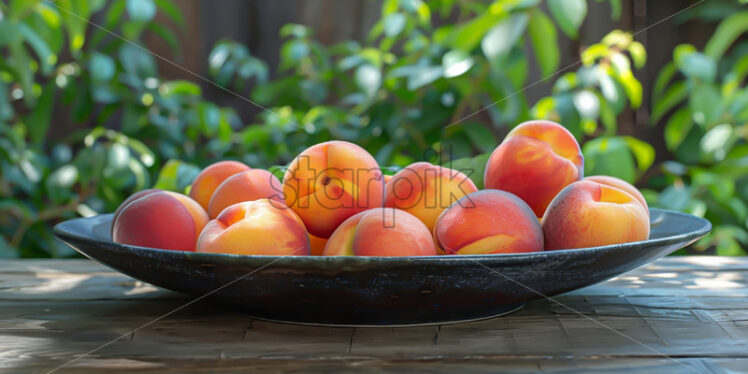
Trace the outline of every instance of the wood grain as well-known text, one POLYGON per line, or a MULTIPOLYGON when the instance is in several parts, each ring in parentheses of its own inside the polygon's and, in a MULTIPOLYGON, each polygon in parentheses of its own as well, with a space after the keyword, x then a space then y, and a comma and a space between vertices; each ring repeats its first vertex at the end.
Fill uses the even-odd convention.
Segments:
POLYGON ((748 365, 748 259, 700 257, 668 258, 604 283, 547 300, 531 302, 524 309, 511 315, 477 322, 424 327, 390 328, 331 328, 282 324, 260 321, 207 302, 196 303, 145 327, 141 326, 193 300, 189 297, 157 288, 112 271, 88 260, 17 260, 0 262, 0 373, 45 373, 110 341, 120 339, 62 369, 56 373, 129 372, 148 373, 177 372, 212 372, 218 369, 228 372, 266 371, 271 372, 338 372, 423 371, 449 373, 458 371, 523 373, 528 372, 567 373, 611 371, 645 373, 666 371, 715 373, 747 371, 748 365))

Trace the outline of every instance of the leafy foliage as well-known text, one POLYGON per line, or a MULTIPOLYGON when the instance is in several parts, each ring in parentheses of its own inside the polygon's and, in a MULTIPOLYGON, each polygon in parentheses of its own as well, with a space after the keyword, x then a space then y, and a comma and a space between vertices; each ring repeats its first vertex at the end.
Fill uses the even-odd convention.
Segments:
MULTIPOLYGON (((438 0, 384 0, 379 20, 364 41, 327 46, 317 41, 309 27, 293 24, 281 28, 282 43, 278 76, 270 77, 267 66, 242 45, 226 39, 217 43, 208 57, 209 74, 214 82, 232 93, 252 91, 248 99, 266 109, 245 124, 232 109, 203 100, 200 86, 188 81, 160 79, 155 58, 139 44, 145 34, 157 35, 180 53, 174 28, 153 21, 159 12, 178 28, 186 24, 177 6, 169 0, 59 0, 53 3, 39 0, 12 0, 0 3, 0 205, 0 256, 44 257, 73 255, 70 249, 54 240, 49 226, 63 219, 112 211, 130 192, 150 186, 183 192, 202 166, 227 157, 276 171, 307 146, 334 138, 356 142, 371 152, 381 165, 403 166, 416 160, 429 160, 475 171, 470 177, 481 187, 485 160, 503 134, 514 125, 531 118, 549 118, 563 122, 584 145, 588 174, 612 174, 634 182, 655 162, 651 145, 618 134, 617 117, 627 108, 642 105, 642 87, 633 72, 647 61, 644 49, 627 32, 615 31, 582 51, 580 68, 555 78, 560 65, 559 38, 575 37, 587 14, 587 0, 495 0, 490 2, 438 0), (545 79, 556 80, 550 96, 532 104, 523 93, 531 63, 537 64, 545 79), (47 135, 60 115, 79 125, 61 140, 50 142, 47 135), (96 14, 103 29, 85 22, 96 14)), ((721 157, 719 147, 708 146, 705 159, 665 163, 661 168, 682 173, 666 172, 652 183, 663 194, 649 193, 652 202, 684 210, 692 201, 673 186, 685 187, 699 200, 703 194, 732 195, 730 191, 742 191, 737 179, 731 190, 707 187, 710 176, 732 156, 740 158, 742 129, 739 125, 683 125, 699 111, 670 113, 687 101, 710 111, 714 90, 694 88, 722 77, 725 83, 716 91, 719 97, 744 93, 745 62, 715 57, 725 53, 744 23, 731 20, 705 55, 683 46, 653 93, 662 118, 682 118, 678 125, 666 126, 666 139, 674 151, 689 142, 716 144, 723 139, 736 139, 721 157), (731 65, 710 67, 708 60, 734 61, 731 65), (725 92, 728 76, 734 91, 725 92)), ((727 220, 703 246, 729 247, 746 237, 744 221, 727 220)), ((621 0, 595 0, 609 2, 612 19, 621 15, 621 0)), ((734 174, 742 162, 727 168, 734 174)))
POLYGON ((653 123, 661 120, 665 123, 664 132, 665 143, 675 159, 662 164, 661 172, 651 183, 653 188, 664 189, 660 194, 649 192, 650 201, 662 207, 684 211, 709 219, 715 226, 714 231, 696 245, 701 250, 714 247, 719 255, 744 255, 748 240, 747 222, 748 216, 748 167, 748 149, 746 129, 748 122, 748 91, 745 82, 748 71, 748 42, 736 42, 748 29, 748 10, 731 13, 722 21, 702 52, 687 43, 675 49, 672 62, 665 66, 659 74, 653 93, 652 115, 653 123))

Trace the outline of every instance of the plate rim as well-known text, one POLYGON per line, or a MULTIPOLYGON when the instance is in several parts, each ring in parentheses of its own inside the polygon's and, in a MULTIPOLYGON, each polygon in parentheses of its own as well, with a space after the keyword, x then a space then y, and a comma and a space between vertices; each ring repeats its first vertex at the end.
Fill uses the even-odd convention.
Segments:
POLYGON ((196 260, 211 260, 215 262, 232 261, 230 262, 262 260, 279 263, 302 261, 306 264, 326 264, 340 262, 349 265, 377 262, 392 264, 419 262, 431 263, 450 262, 462 259, 475 261, 499 260, 508 262, 515 261, 522 261, 535 258, 560 257, 571 255, 593 254, 639 246, 645 243, 658 246, 690 241, 691 243, 709 233, 712 228, 711 222, 703 218, 680 212, 666 209, 650 208, 650 216, 658 214, 679 216, 702 223, 697 229, 668 236, 640 241, 615 244, 603 246, 545 251, 516 253, 453 255, 387 257, 383 256, 297 256, 249 255, 168 250, 124 244, 102 240, 81 234, 72 230, 70 226, 85 221, 102 218, 113 215, 109 213, 88 217, 80 217, 64 221, 55 225, 53 229, 54 236, 68 244, 80 242, 96 246, 106 246, 108 250, 133 252, 133 248, 139 252, 157 255, 183 256, 196 260))

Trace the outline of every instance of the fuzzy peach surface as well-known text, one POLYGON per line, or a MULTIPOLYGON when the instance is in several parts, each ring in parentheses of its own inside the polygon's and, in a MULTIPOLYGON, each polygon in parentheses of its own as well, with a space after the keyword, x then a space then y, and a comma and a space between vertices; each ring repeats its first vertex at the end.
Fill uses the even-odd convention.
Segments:
POLYGON ((194 251, 197 239, 201 231, 208 221, 208 216, 199 204, 187 196, 175 192, 155 190, 146 190, 135 194, 126 200, 115 213, 112 223, 112 237, 115 242, 146 247, 187 251, 194 251))
POLYGON ((239 254, 246 255, 274 255, 278 256, 295 255, 310 255, 309 237, 303 223, 297 215, 282 202, 266 199, 258 200, 234 204, 223 210, 216 219, 211 220, 204 228, 198 240, 197 247, 198 252, 239 254))
POLYGON ((232 175, 221 183, 216 189, 210 201, 209 206, 207 211, 210 218, 215 218, 228 206, 241 202, 248 201, 252 201, 265 198, 282 201, 282 188, 280 183, 276 177, 266 170, 260 169, 252 169, 232 175))
POLYGON ((637 198, 625 190, 609 185, 587 180, 582 180, 567 186, 550 204, 543 218, 542 223, 545 239, 545 246, 547 250, 593 247, 644 240, 648 239, 650 231, 649 213, 637 198))
POLYGON ((327 239, 339 225, 348 218, 367 209, 382 206, 384 195, 384 182, 380 168, 372 156, 362 148, 352 143, 341 141, 331 141, 312 146, 304 151, 292 161, 283 178, 283 191, 286 203, 301 218, 310 234, 327 239))
POLYGON ((204 210, 208 211, 210 201, 215 191, 221 183, 231 176, 250 169, 250 167, 242 163, 235 161, 219 161, 203 169, 196 177, 192 184, 188 195, 200 204, 204 210))
POLYGON ((464 174, 458 171, 424 162, 417 162, 406 167, 399 172, 386 184, 384 206, 400 209, 412 214, 422 221, 430 231, 434 228, 435 222, 442 211, 467 194, 478 191, 474 183, 464 174))
POLYGON ((583 175, 583 158, 580 147, 573 135, 561 125, 550 121, 535 120, 523 123, 514 128, 494 151, 488 160, 484 175, 486 189, 497 189, 511 192, 525 201, 533 210, 537 217, 542 217, 548 205, 558 192, 571 183, 581 179, 583 175))
POLYGON ((340 225, 328 240, 323 253, 326 256, 383 256, 387 257, 398 256, 424 256, 437 255, 436 248, 430 232, 422 222, 412 215, 402 210, 390 208, 375 208, 357 214, 349 218, 340 225))
POLYGON ((444 211, 439 217, 434 228, 434 235, 437 245, 447 254, 488 254, 529 252, 542 251, 544 247, 542 230, 538 220, 528 205, 516 196, 508 192, 497 190, 484 190, 467 195, 444 211))

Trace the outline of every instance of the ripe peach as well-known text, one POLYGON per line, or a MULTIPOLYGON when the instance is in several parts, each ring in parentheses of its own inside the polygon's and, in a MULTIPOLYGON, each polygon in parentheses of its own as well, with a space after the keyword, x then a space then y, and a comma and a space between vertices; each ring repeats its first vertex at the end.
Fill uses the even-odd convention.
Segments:
POLYGON ((393 175, 383 174, 383 178, 385 185, 390 181, 392 180, 394 176, 393 175))
POLYGON ((323 252, 328 239, 320 238, 316 236, 310 234, 309 237, 310 245, 310 249, 311 255, 316 256, 321 256, 323 252))
POLYGON ((110 233, 113 238, 114 227, 114 223, 120 214, 124 207, 128 205, 131 202, 139 198, 152 193, 162 191, 157 189, 146 189, 134 193, 124 200, 118 207, 113 214, 112 220, 112 224, 110 229, 110 233))
POLYGON ((194 180, 189 191, 189 196, 200 204, 204 210, 208 211, 210 201, 215 191, 221 183, 231 176, 250 169, 250 167, 242 163, 235 161, 221 161, 210 165, 201 171, 194 180))
POLYGON ((571 183, 581 179, 583 175, 583 157, 579 145, 571 133, 562 126, 554 122, 541 120, 536 120, 523 123, 514 128, 494 151, 488 160, 484 176, 486 189, 499 189, 513 193, 525 201, 533 210, 537 217, 542 217, 548 205, 558 192, 571 183))
POLYGON ((268 199, 260 199, 235 204, 228 207, 206 225, 198 240, 197 252, 224 253, 250 255, 310 255, 309 239, 303 223, 297 215, 282 202, 268 199))
POLYGON ((374 208, 357 214, 347 219, 339 226, 328 240, 323 253, 326 256, 349 256, 353 255, 362 256, 424 256, 437 255, 435 244, 429 231, 422 222, 412 215, 404 211, 391 208, 374 208))
POLYGON ((416 162, 399 171, 385 187, 385 206, 400 209, 412 214, 418 218, 432 231, 437 218, 442 211, 467 194, 478 191, 474 183, 465 175, 458 171, 424 162, 416 162))
POLYGON ((282 201, 282 190, 281 185, 277 178, 268 171, 261 169, 252 169, 232 175, 221 183, 215 190, 208 206, 208 214, 211 219, 216 218, 221 212, 225 208, 236 203, 247 201, 252 201, 264 198, 268 198, 282 201))
POLYGON ((650 228, 648 212, 637 198, 623 189, 589 180, 584 180, 573 183, 562 190, 553 200, 546 211, 542 221, 546 250, 582 248, 644 240, 648 239, 650 228))
POLYGON ((522 200, 513 194, 499 190, 483 190, 465 196, 448 208, 438 217, 434 230, 434 235, 437 245, 447 254, 486 254, 532 252, 543 250, 543 233, 537 218, 529 206, 522 200))
POLYGON ((649 216, 649 210, 648 206, 644 197, 641 193, 636 187, 621 179, 609 176, 590 176, 583 179, 586 180, 591 181, 606 185, 620 189, 628 193, 634 197, 637 201, 641 203, 644 209, 649 216))
POLYGON ((146 247, 187 251, 194 251, 197 239, 201 231, 208 221, 208 216, 199 204, 187 196, 175 192, 154 190, 146 190, 138 193, 127 199, 118 209, 112 222, 112 237, 115 242, 146 247))
POLYGON ((292 161, 283 178, 283 191, 286 204, 298 214, 311 234, 323 238, 328 238, 339 225, 350 216, 367 209, 382 206, 384 191, 384 183, 381 171, 373 157, 362 148, 352 143, 341 141, 331 141, 312 146, 304 151, 292 161))

